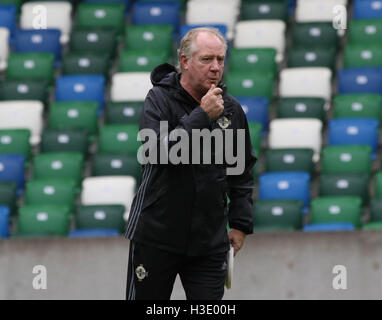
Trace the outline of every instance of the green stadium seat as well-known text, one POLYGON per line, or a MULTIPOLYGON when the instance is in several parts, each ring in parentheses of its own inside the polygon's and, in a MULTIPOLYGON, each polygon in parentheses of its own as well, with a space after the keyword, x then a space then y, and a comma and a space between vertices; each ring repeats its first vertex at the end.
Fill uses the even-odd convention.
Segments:
POLYGON ((65 55, 62 62, 62 72, 64 75, 75 74, 98 74, 103 75, 106 77, 108 76, 110 64, 110 59, 108 54, 103 54, 81 53, 74 53, 72 52, 65 55))
POLYGON ((311 204, 311 208, 310 219, 311 223, 342 223, 346 222, 351 223, 358 229, 361 225, 361 207, 362 201, 360 197, 350 197, 352 196, 345 197, 341 197, 319 197, 312 200, 311 204))
POLYGON ((287 64, 289 68, 300 67, 326 67, 332 70, 334 70, 336 66, 336 47, 316 47, 318 48, 310 47, 298 47, 294 46, 289 50, 288 55, 288 60, 287 64))
POLYGON ((251 71, 260 72, 272 72, 274 75, 277 71, 276 55, 277 53, 276 49, 272 48, 232 48, 230 51, 229 64, 229 68, 230 72, 247 72, 251 71))
POLYGON ((373 222, 367 223, 362 226, 362 230, 382 230, 382 222, 378 221, 377 222, 373 222))
POLYGON ((325 99, 321 98, 297 97, 292 97, 290 98, 280 98, 277 103, 277 118, 315 118, 325 122, 326 118, 325 105, 325 99))
POLYGON ((271 72, 228 72, 226 76, 226 82, 228 89, 229 93, 235 97, 251 97, 255 96, 260 97, 264 97, 270 99, 273 97, 274 77, 271 72))
POLYGON ((375 197, 378 198, 382 198, 382 171, 379 171, 375 176, 375 197))
POLYGON ((2 129, 0 132, 0 154, 21 154, 28 160, 30 159, 31 155, 30 135, 30 130, 26 129, 2 129))
POLYGON ((102 153, 125 154, 130 154, 136 156, 138 149, 141 145, 141 141, 137 141, 138 136, 139 128, 138 124, 109 124, 103 126, 100 128, 99 143, 99 152, 102 153))
POLYGON ((382 45, 367 45, 367 46, 359 44, 355 45, 351 44, 345 45, 343 62, 344 68, 369 67, 382 67, 382 45))
POLYGON ((302 229, 303 215, 302 213, 303 209, 303 202, 298 200, 257 200, 254 206, 254 232, 263 231, 292 231, 302 229))
POLYGON ((287 21, 288 15, 288 7, 286 1, 254 1, 250 2, 248 1, 243 1, 241 8, 240 20, 280 20, 287 21))
POLYGON ((356 196, 362 198, 362 205, 367 205, 369 200, 369 188, 368 190, 370 176, 367 174, 342 173, 334 174, 321 174, 319 178, 319 197, 334 196, 356 196))
POLYGON ((87 131, 82 129, 48 129, 43 130, 40 147, 42 152, 80 152, 84 154, 88 153, 89 141, 87 131))
POLYGON ((266 154, 265 165, 265 169, 267 172, 282 171, 303 171, 307 172, 313 176, 315 169, 315 165, 313 161, 313 157, 314 153, 313 149, 303 148, 297 148, 295 149, 267 149, 266 154))
POLYGON ((337 29, 333 28, 332 23, 326 22, 319 22, 307 23, 295 23, 293 26, 292 36, 293 40, 293 45, 300 46, 308 48, 317 47, 317 46, 322 47, 337 48, 339 42, 339 38, 337 34, 337 29))
POLYGON ((51 152, 47 153, 43 153, 37 154, 34 158, 34 166, 33 175, 34 179, 70 179, 75 181, 77 186, 80 186, 82 180, 84 163, 84 157, 82 153, 76 152, 51 152))
POLYGON ((15 214, 16 212, 17 202, 17 184, 14 182, 0 181, 0 205, 2 206, 6 206, 9 208, 11 215, 15 214))
POLYGON ((371 155, 372 151, 370 146, 364 145, 350 145, 346 146, 328 146, 324 147, 322 153, 321 172, 330 174, 331 173, 349 173, 370 174, 372 166, 371 155))
POLYGON ((138 124, 143 108, 143 104, 142 100, 137 102, 108 102, 106 109, 105 116, 106 123, 112 124, 116 124, 118 123, 122 124, 134 123, 138 124))
POLYGON ((377 221, 381 221, 382 223, 382 198, 372 198, 370 204, 370 221, 376 222, 377 221))
POLYGON ((120 53, 120 57, 119 72, 150 72, 157 66, 161 64, 166 62, 170 62, 169 57, 167 52, 163 50, 127 50, 120 53))
POLYGON ((336 118, 373 118, 378 120, 382 120, 382 114, 381 110, 382 102, 382 95, 374 94, 339 94, 333 98, 334 106, 333 116, 336 118))
POLYGON ((93 27, 100 28, 111 29, 115 30, 118 34, 122 34, 124 30, 125 24, 125 19, 124 15, 125 9, 125 4, 120 2, 99 3, 97 2, 95 3, 83 2, 79 4, 77 9, 76 26, 81 27, 89 28, 93 27))
POLYGON ((125 50, 142 49, 154 50, 158 50, 163 51, 168 53, 168 55, 172 55, 173 51, 173 27, 170 25, 130 25, 126 28, 125 39, 125 50))
POLYGON ((17 236, 31 236, 35 237, 42 236, 67 236, 68 232, 69 232, 71 216, 69 207, 64 205, 45 205, 35 204, 33 205, 25 205, 21 207, 20 206, 17 224, 17 236))
POLYGON ((15 80, 7 79, 0 83, 0 100, 36 100, 40 101, 45 104, 47 103, 49 92, 49 87, 47 81, 25 79, 21 80, 15 80))
POLYGON ((6 77, 9 79, 22 80, 26 79, 37 80, 44 80, 48 82, 48 83, 52 83, 54 78, 54 55, 51 53, 28 53, 14 52, 9 55, 8 60, 8 66, 6 72, 6 77))
POLYGON ((255 156, 258 157, 259 157, 261 149, 261 143, 262 141, 261 136, 262 128, 262 124, 258 122, 248 122, 248 124, 250 135, 251 142, 253 147, 255 156))
POLYGON ((348 43, 352 44, 361 45, 374 45, 382 43, 382 19, 354 19, 350 21, 348 35, 348 43))
POLYGON ((55 129, 82 129, 86 130, 90 137, 94 137, 98 131, 98 102, 84 101, 75 102, 67 101, 69 102, 64 101, 62 102, 52 102, 50 107, 49 120, 49 127, 55 129))
POLYGON ((123 216, 126 208, 122 205, 82 205, 77 208, 75 219, 75 224, 76 230, 108 229, 112 230, 116 230, 120 233, 123 233, 125 230, 126 223, 123 216))

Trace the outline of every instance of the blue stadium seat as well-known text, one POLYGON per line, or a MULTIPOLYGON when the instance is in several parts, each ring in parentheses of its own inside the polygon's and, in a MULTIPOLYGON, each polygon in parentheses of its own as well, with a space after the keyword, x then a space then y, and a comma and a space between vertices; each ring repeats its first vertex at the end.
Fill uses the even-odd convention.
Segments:
POLYGON ((25 157, 22 155, 0 155, 0 181, 8 181, 17 183, 18 195, 22 193, 25 183, 24 167, 25 163, 25 157))
POLYGON ((60 41, 61 31, 57 29, 41 29, 37 30, 31 29, 19 29, 15 31, 14 50, 16 52, 47 52, 55 54, 55 60, 56 66, 61 59, 61 46, 60 41))
POLYGON ((382 0, 355 0, 354 2, 353 17, 355 19, 381 19, 382 17, 382 0))
POLYGON ((133 24, 141 25, 144 24, 167 24, 173 26, 175 35, 179 34, 180 22, 180 4, 177 2, 165 2, 138 2, 134 3, 133 7, 132 20, 133 24))
POLYGON ((356 229, 352 223, 315 223, 313 224, 309 224, 304 226, 303 229, 304 232, 326 232, 345 231, 352 231, 356 229))
POLYGON ((304 203, 304 207, 303 212, 305 213, 308 211, 310 202, 310 177, 309 173, 303 172, 273 172, 260 175, 259 180, 259 198, 263 200, 264 199, 291 199, 300 200, 304 203))
POLYGON ((236 99, 240 102, 240 103, 247 117, 248 122, 260 122, 262 125, 263 133, 268 132, 269 122, 269 114, 268 109, 269 105, 269 101, 267 98, 257 97, 240 97, 236 99))
POLYGON ((56 101, 94 101, 98 103, 98 114, 101 115, 103 111, 105 99, 104 93, 105 79, 102 75, 68 75, 64 76, 57 77, 56 82, 56 101))
POLYGON ((8 29, 10 33, 10 37, 13 38, 16 26, 16 10, 17 10, 16 6, 12 5, 5 5, 1 4, 0 7, 0 27, 4 27, 8 29))
POLYGON ((339 118, 330 120, 329 125, 329 145, 369 145, 372 149, 372 159, 375 159, 378 146, 378 131, 379 121, 375 119, 363 118, 339 118))
POLYGON ((339 93, 345 94, 346 93, 373 93, 382 94, 382 68, 363 67, 365 68, 352 68, 339 70, 338 75, 338 87, 339 93))
POLYGON ((194 28, 203 27, 212 27, 218 29, 223 36, 224 34, 225 38, 227 34, 227 26, 222 24, 205 24, 191 25, 185 24, 180 26, 180 35, 179 39, 182 39, 188 31, 189 31, 194 28))
POLYGON ((8 207, 4 206, 0 206, 0 239, 9 237, 9 223, 8 219, 10 214, 10 211, 8 207))
POLYGON ((116 236, 120 236, 119 232, 117 230, 109 229, 90 229, 88 230, 78 230, 70 231, 68 235, 69 238, 73 238, 90 237, 105 237, 116 236))

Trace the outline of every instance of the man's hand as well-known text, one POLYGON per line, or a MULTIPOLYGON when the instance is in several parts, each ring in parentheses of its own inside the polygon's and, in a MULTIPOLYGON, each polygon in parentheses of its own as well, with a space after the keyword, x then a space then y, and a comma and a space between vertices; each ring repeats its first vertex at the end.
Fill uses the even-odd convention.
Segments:
POLYGON ((201 100, 201 105, 202 109, 206 112, 209 118, 213 120, 218 118, 221 113, 223 112, 224 108, 224 102, 221 93, 222 93, 222 89, 215 86, 215 84, 212 84, 209 90, 203 97, 201 100))
POLYGON ((245 233, 239 230, 235 229, 230 229, 228 233, 229 240, 231 245, 234 249, 234 255, 236 255, 238 251, 242 248, 246 235, 245 233))

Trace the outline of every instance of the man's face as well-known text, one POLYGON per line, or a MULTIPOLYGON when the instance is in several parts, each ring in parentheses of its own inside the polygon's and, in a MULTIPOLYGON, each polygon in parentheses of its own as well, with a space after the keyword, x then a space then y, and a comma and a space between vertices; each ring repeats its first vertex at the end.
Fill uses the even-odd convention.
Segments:
POLYGON ((211 33, 203 32, 197 35, 194 45, 195 45, 195 50, 191 59, 186 59, 183 68, 184 68, 182 76, 186 77, 194 90, 204 95, 210 88, 212 84, 218 85, 222 78, 224 69, 225 49, 223 44, 218 37, 211 33))

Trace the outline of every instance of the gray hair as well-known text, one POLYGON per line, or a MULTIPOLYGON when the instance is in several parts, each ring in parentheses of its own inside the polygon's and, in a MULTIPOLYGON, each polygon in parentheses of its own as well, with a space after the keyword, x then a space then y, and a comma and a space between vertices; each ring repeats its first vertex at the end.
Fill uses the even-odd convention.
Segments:
POLYGON ((222 43, 226 52, 227 48, 227 41, 217 28, 209 27, 200 27, 189 30, 186 35, 182 38, 179 49, 177 50, 178 54, 178 62, 176 67, 179 72, 181 71, 180 59, 181 55, 185 55, 187 59, 192 59, 193 54, 196 50, 195 45, 195 41, 198 34, 202 32, 208 32, 215 35, 222 43))

